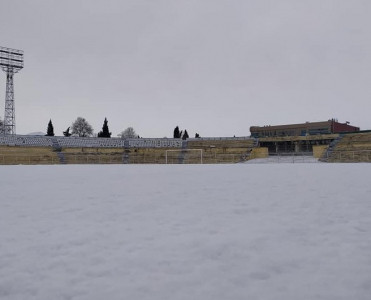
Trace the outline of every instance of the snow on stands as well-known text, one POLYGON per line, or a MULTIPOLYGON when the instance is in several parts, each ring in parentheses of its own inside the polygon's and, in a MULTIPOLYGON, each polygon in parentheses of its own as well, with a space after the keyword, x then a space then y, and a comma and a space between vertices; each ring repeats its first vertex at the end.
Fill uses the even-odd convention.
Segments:
POLYGON ((105 138, 83 137, 60 137, 38 136, 28 136, 14 135, 8 136, 4 135, 0 135, 0 145, 23 146, 42 146, 51 147, 54 145, 61 147, 75 147, 116 148, 120 148, 124 147, 131 148, 182 148, 182 139, 156 138, 125 139, 117 138, 105 138))
POLYGON ((228 299, 301 300, 305 299, 368 300, 371 294, 371 207, 370 164, 302 164, 173 165, 17 166, 1 166, 0 171, 1 208, 0 216, 0 300, 27 299, 47 300, 52 299, 128 299, 173 300, 182 299, 223 300, 228 299))
POLYGON ((0 145, 4 145, 23 146, 43 146, 50 147, 52 146, 52 142, 50 138, 46 137, 38 136, 29 136, 9 135, 0 135, 0 145))

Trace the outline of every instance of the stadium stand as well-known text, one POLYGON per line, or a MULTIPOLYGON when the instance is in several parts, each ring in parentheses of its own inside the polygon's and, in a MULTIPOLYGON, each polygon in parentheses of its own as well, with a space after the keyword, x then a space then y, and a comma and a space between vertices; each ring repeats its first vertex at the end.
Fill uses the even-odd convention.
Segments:
POLYGON ((371 162, 371 132, 364 132, 361 133, 344 134, 337 142, 330 153, 327 153, 323 160, 330 162, 371 162))
POLYGON ((257 146, 256 140, 248 137, 234 138, 204 138, 190 139, 186 141, 179 139, 135 139, 101 138, 59 137, 37 136, 6 136, 2 135, 0 138, 0 146, 3 146, 0 152, 2 160, 0 163, 14 164, 23 163, 46 163, 77 164, 110 163, 129 163, 133 164, 142 163, 162 164, 167 163, 219 163, 233 163, 246 160, 248 159, 252 148, 257 146))
POLYGON ((117 148, 124 147, 124 141, 123 139, 113 138, 92 138, 70 137, 58 137, 57 140, 58 144, 63 148, 76 147, 87 147, 94 148, 92 147, 103 148, 105 147, 110 148, 117 148))
POLYGON ((185 141, 178 139, 138 139, 60 137, 7 135, 0 135, 0 164, 113 164, 133 164, 148 163, 153 164, 176 163, 192 164, 207 163, 213 164, 222 163, 235 163, 257 158, 262 158, 276 153, 281 144, 295 152, 304 150, 310 146, 309 154, 323 155, 322 161, 335 162, 371 162, 371 132, 324 135, 297 137, 274 137, 257 139, 248 137, 226 138, 190 138, 185 141))
POLYGON ((50 147, 52 146, 52 142, 50 138, 51 137, 35 136, 27 136, 7 135, 0 135, 0 145, 22 146, 29 146, 46 147, 50 147))

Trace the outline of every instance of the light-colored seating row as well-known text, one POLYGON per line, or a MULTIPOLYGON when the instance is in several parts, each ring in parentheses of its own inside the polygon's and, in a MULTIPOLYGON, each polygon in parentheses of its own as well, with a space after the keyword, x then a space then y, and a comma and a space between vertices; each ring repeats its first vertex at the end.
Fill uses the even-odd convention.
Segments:
MULTIPOLYGON (((182 148, 184 146, 182 139, 162 138, 164 139, 148 138, 132 139, 110 138, 71 137, 59 137, 39 136, 17 135, 0 135, 0 145, 29 146, 38 146, 70 148, 76 147, 85 148, 166 148, 182 148)), ((237 138, 197 138, 189 139, 185 142, 191 147, 209 147, 210 145, 227 147, 233 145, 235 147, 249 147, 253 145, 255 140, 247 137, 241 137, 237 138)))
POLYGON ((0 135, 0 145, 24 146, 43 146, 50 147, 52 146, 52 142, 50 138, 41 136, 27 136, 7 135, 0 135))
POLYGON ((182 140, 178 139, 132 139, 110 138, 101 138, 79 137, 58 137, 18 135, 0 135, 0 145, 19 146, 38 146, 70 148, 78 147, 83 148, 125 148, 123 147, 132 148, 182 148, 182 140))
POLYGON ((93 138, 71 137, 59 137, 58 136, 57 141, 60 147, 84 147, 99 148, 103 147, 112 148, 120 148, 124 147, 124 144, 125 140, 116 138, 93 138))

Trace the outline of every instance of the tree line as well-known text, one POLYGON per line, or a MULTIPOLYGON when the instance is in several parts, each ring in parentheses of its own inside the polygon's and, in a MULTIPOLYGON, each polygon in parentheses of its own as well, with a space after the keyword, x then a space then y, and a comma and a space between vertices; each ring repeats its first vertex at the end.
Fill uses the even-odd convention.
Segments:
MULTIPOLYGON (((82 137, 89 137, 93 136, 93 128, 86 119, 82 117, 78 117, 72 124, 72 125, 62 132, 65 137, 73 136, 71 135, 82 137)), ((103 123, 102 130, 98 132, 97 137, 106 138, 110 138, 112 134, 109 130, 107 117, 105 118, 103 123)), ((122 138, 140 138, 132 127, 128 127, 128 128, 122 131, 118 136, 122 138)), ((51 118, 48 124, 46 136, 54 136, 54 127, 51 118)))
MULTIPOLYGON (((189 138, 189 135, 186 129, 185 129, 183 133, 182 129, 181 131, 178 126, 176 126, 173 133, 173 138, 180 138, 184 140, 185 140, 189 138)), ((195 138, 200 138, 200 136, 197 132, 195 135, 195 138)))
MULTIPOLYGON (((72 135, 82 137, 91 137, 93 134, 93 128, 85 118, 79 117, 72 123, 72 125, 62 132, 65 137, 68 137, 72 135)), ((119 137, 124 138, 141 138, 135 131, 133 127, 129 127, 124 130, 118 134, 119 137)), ((110 138, 112 134, 109 130, 107 118, 105 118, 103 123, 102 130, 98 132, 97 137, 102 138, 110 138)), ((186 129, 184 131, 179 129, 179 126, 176 126, 173 133, 173 138, 180 138, 185 140, 190 137, 186 129)), ((51 118, 48 124, 46 136, 54 136, 54 127, 51 118)), ((194 137, 199 138, 200 136, 197 132, 194 137)), ((1 119, 0 122, 1 125, 1 119)))

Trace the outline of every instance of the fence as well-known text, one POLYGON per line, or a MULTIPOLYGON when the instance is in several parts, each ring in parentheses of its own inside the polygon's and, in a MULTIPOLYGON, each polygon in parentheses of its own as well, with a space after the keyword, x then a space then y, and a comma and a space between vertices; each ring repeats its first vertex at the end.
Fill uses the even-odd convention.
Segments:
POLYGON ((187 141, 232 141, 249 140, 255 140, 255 139, 249 136, 244 136, 240 137, 208 137, 192 138, 188 138, 187 141))
POLYGON ((318 159, 314 158, 312 152, 291 152, 287 153, 276 153, 268 154, 270 155, 266 158, 260 158, 249 160, 248 163, 253 163, 251 164, 258 163, 317 163, 318 159))
POLYGON ((83 155, 77 154, 64 154, 63 161, 68 164, 122 164, 124 161, 124 155, 120 154, 116 155, 98 154, 87 154, 83 155))
POLYGON ((371 162, 371 150, 356 150, 352 151, 346 150, 348 151, 333 151, 326 157, 324 158, 328 161, 335 162, 371 162))
POLYGON ((182 149, 180 150, 165 150, 165 162, 166 164, 171 163, 179 163, 180 160, 183 164, 186 158, 189 162, 191 162, 198 161, 201 165, 203 162, 203 149, 182 149), (192 151, 196 153, 196 155, 191 155, 192 151), (176 158, 175 156, 170 154, 175 154, 176 158))
POLYGON ((65 153, 60 157, 56 156, 38 155, 23 155, 13 154, 15 155, 0 154, 0 165, 26 165, 49 164, 167 164, 197 164, 204 163, 208 164, 229 163, 236 163, 241 161, 241 154, 209 154, 205 155, 201 149, 197 149, 197 151, 190 152, 186 150, 184 154, 180 154, 181 151, 171 152, 166 154, 164 150, 162 153, 142 154, 137 154, 133 153, 129 154, 124 153, 118 154, 73 154, 65 153))
POLYGON ((0 155, 0 164, 5 165, 13 165, 24 164, 28 165, 35 164, 59 164, 60 162, 59 158, 58 157, 39 155, 0 155))

